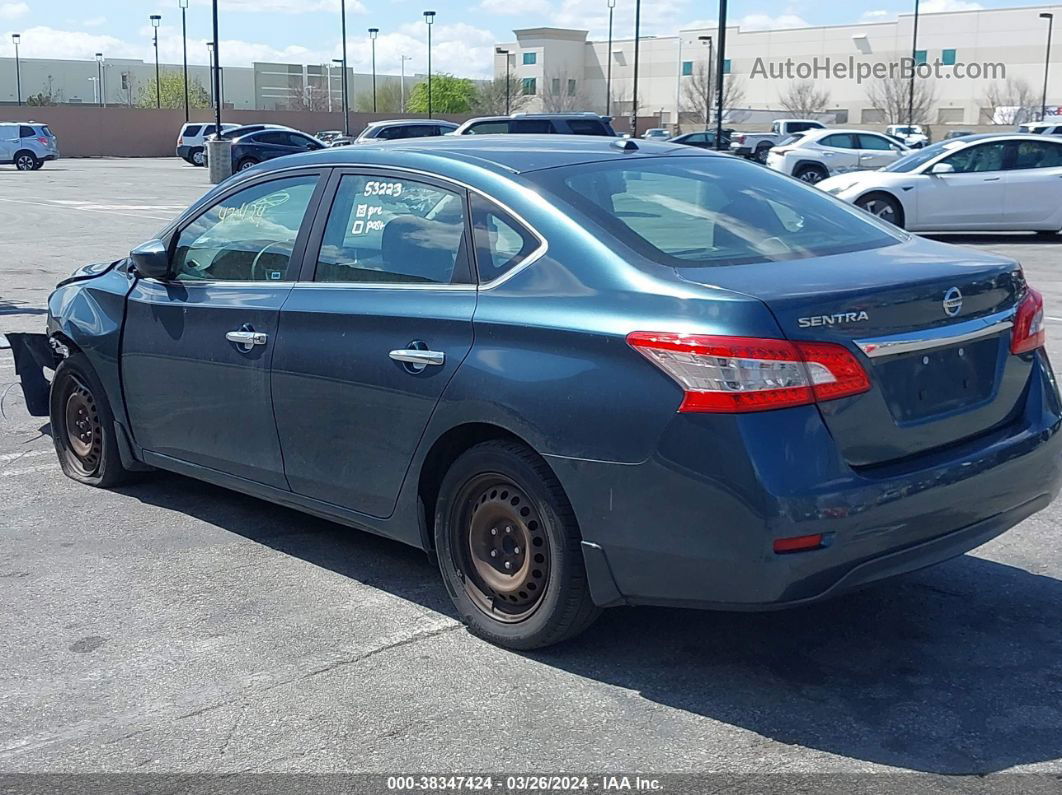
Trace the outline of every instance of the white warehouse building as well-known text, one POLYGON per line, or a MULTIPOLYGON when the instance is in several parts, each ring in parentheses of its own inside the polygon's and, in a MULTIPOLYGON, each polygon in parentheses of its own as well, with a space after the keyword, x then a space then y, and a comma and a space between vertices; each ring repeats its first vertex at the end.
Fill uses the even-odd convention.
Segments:
MULTIPOLYGON (((888 21, 789 29, 744 31, 738 26, 727 26, 725 70, 734 86, 735 101, 726 103, 728 123, 769 120, 774 115, 786 115, 781 97, 804 77, 812 79, 817 90, 829 92, 825 108, 838 123, 877 125, 899 120, 880 101, 889 64, 899 64, 912 56, 913 13, 888 21)), ((926 79, 927 111, 921 120, 930 125, 974 125, 1022 121, 1039 117, 1045 75, 1049 22, 1042 14, 1053 14, 1062 23, 1062 5, 920 14, 916 60, 935 73, 926 79), (1026 118, 1018 119, 1005 109, 1024 105, 1026 118)), ((608 41, 588 41, 587 31, 544 27, 515 30, 516 40, 496 46, 494 76, 504 77, 507 65, 522 92, 532 97, 521 110, 607 110, 615 117, 629 117, 632 109, 634 56, 634 39, 614 39, 610 54, 608 41), (607 103, 607 74, 610 59, 612 76, 611 103, 607 103)), ((639 117, 654 117, 661 126, 695 125, 703 112, 691 99, 691 86, 705 86, 709 60, 718 44, 717 28, 682 29, 677 35, 640 38, 638 93, 639 117)), ((1048 114, 1062 97, 1062 40, 1052 49, 1048 80, 1048 114)), ((628 130, 626 121, 617 123, 618 129, 628 130)))

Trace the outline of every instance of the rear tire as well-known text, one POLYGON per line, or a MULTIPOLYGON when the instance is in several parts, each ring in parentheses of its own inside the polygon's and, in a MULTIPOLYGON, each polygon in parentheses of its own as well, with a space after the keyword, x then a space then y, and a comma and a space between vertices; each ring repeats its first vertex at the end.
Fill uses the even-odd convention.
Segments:
POLYGON ((37 160, 39 161, 34 165, 33 170, 39 170, 44 167, 43 166, 45 161, 41 160, 37 160))
POLYGON ((14 157, 14 163, 17 170, 24 171, 30 171, 38 169, 40 161, 31 151, 24 150, 16 153, 14 157))
POLYGON ((771 147, 772 146, 760 146, 755 151, 753 159, 762 164, 766 164, 771 147))
POLYGON ((206 164, 206 160, 205 151, 202 149, 196 149, 191 154, 188 160, 192 165, 199 167, 204 167, 206 164))
POLYGON ((823 166, 817 165, 802 165, 794 173, 794 177, 799 180, 811 184, 816 184, 829 176, 828 172, 823 166))
POLYGON ((546 463, 537 454, 518 442, 498 440, 482 443, 465 452, 453 464, 442 481, 435 513, 435 543, 442 577, 459 614, 471 632, 498 646, 524 650, 556 644, 585 630, 601 612, 591 600, 581 549, 581 540, 574 514, 565 494, 546 463))
POLYGON ((237 171, 241 172, 250 168, 258 164, 258 161, 252 158, 245 158, 238 163, 237 167, 237 171))
POLYGON ((84 355, 80 353, 73 353, 59 364, 52 382, 50 397, 50 416, 53 441, 63 473, 77 482, 101 488, 108 488, 129 480, 131 476, 122 463, 118 448, 113 415, 106 398, 104 388, 84 355))
POLYGON ((860 198, 855 202, 856 206, 880 219, 902 228, 904 223, 903 209, 894 197, 881 193, 874 193, 860 198))

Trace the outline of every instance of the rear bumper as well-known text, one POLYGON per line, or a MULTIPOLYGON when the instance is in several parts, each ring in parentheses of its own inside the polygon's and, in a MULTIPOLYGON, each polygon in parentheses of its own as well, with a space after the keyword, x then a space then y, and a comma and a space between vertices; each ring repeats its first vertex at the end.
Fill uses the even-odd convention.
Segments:
POLYGON ((198 148, 203 148, 201 147, 195 147, 184 145, 176 147, 176 156, 186 160, 190 158, 193 151, 198 148))
POLYGON ((979 546, 1046 506, 1062 487, 1062 441, 1058 397, 1044 358, 1030 381, 1024 415, 1006 427, 979 438, 872 474, 854 472, 837 454, 835 445, 813 406, 730 418, 707 415, 677 415, 652 459, 631 465, 548 458, 569 495, 582 529, 592 591, 598 604, 648 604, 754 610, 770 609, 819 600, 882 579, 929 566, 979 546), (823 549, 782 555, 773 553, 773 540, 819 533, 827 536, 823 549))

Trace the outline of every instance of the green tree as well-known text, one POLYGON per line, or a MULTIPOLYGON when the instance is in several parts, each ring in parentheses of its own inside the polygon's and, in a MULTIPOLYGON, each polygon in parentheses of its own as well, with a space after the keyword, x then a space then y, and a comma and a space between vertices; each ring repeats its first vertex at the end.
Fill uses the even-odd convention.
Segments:
MULTIPOLYGON (((173 109, 184 107, 184 80, 182 71, 165 70, 160 73, 159 82, 161 101, 161 107, 173 109)), ((190 108, 205 108, 210 107, 210 95, 197 78, 193 78, 188 85, 188 95, 190 108)), ((153 77, 150 81, 140 87, 136 106, 143 108, 156 108, 156 82, 153 77)))
MULTIPOLYGON (((440 113, 461 114, 470 112, 476 95, 475 85, 470 79, 460 78, 447 74, 432 75, 431 85, 432 89, 432 111, 440 113)), ((406 110, 415 113, 428 113, 428 88, 426 80, 413 87, 408 98, 406 110)))

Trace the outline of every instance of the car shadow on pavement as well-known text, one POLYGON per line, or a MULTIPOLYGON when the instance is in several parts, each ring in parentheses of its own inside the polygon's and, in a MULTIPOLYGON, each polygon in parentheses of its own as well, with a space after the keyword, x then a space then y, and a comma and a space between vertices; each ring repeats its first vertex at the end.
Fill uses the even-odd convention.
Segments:
POLYGON ((921 236, 940 242, 956 245, 1028 245, 1035 246, 1056 245, 1062 243, 1062 234, 1048 239, 1038 237, 1033 234, 1019 232, 1015 233, 997 233, 989 232, 983 233, 954 232, 950 233, 922 233, 921 236))
MULTIPOLYGON (((1062 758, 1062 581, 968 555, 933 568, 817 605, 770 613, 725 613, 659 608, 609 609, 584 635, 560 646, 523 655, 539 663, 637 693, 655 703, 751 731, 772 740, 849 758, 911 770, 948 774, 982 774, 1062 758)), ((120 490, 140 501, 191 515, 256 542, 453 617, 454 612, 436 571, 423 553, 406 546, 178 476, 159 475, 120 490)))

